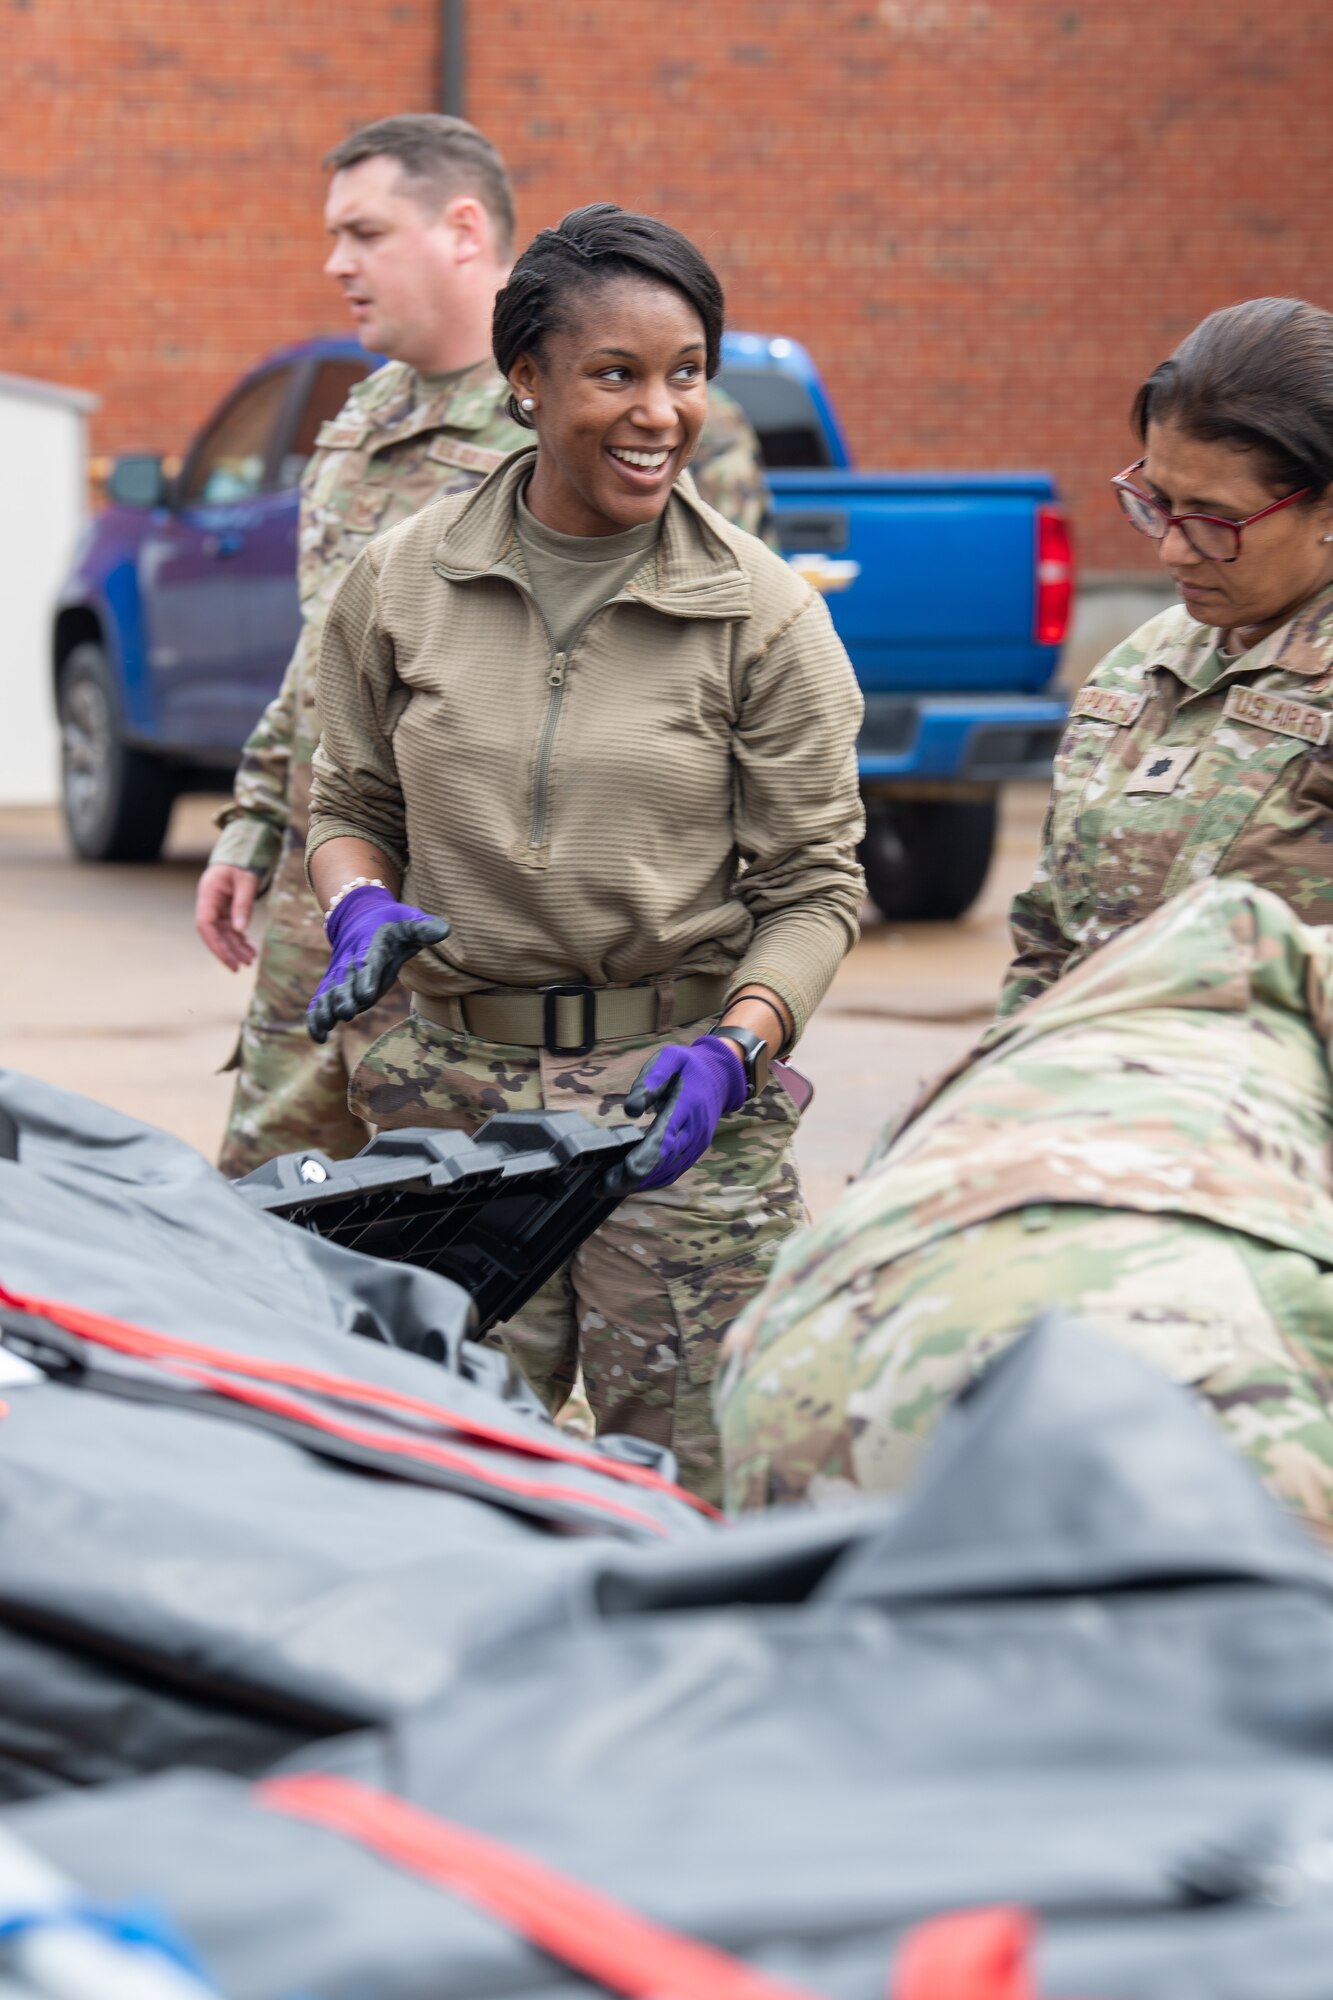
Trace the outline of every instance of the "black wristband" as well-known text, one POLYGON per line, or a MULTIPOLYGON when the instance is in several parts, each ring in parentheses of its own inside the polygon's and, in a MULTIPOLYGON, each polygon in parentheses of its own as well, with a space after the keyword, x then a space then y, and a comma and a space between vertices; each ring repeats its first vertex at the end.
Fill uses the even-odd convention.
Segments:
POLYGON ((780 1042, 775 1055, 780 1058, 785 1052, 789 1044, 790 1036, 786 1021, 777 1005, 762 994, 752 991, 742 991, 731 996, 726 1003, 728 1008, 746 999, 752 1000, 767 1007, 778 1021, 780 1029, 780 1042))

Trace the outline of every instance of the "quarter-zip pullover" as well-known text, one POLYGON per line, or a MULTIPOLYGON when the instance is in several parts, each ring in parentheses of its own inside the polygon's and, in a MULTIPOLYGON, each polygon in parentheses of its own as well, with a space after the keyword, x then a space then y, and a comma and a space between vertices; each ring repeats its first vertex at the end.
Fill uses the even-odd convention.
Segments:
POLYGON ((777 556, 704 505, 685 481, 672 492, 658 536, 611 599, 583 618, 566 649, 554 647, 533 593, 516 517, 534 454, 515 455, 471 495, 443 500, 371 545, 349 571, 330 610, 321 651, 317 695, 322 735, 316 756, 309 851, 340 835, 369 841, 404 871, 407 899, 450 918, 452 935, 403 969, 409 988, 440 997, 490 987, 627 984, 698 971, 731 975, 730 987, 766 983, 785 999, 800 1030, 856 936, 863 883, 855 852, 863 829, 854 752, 862 700, 824 604, 777 556))

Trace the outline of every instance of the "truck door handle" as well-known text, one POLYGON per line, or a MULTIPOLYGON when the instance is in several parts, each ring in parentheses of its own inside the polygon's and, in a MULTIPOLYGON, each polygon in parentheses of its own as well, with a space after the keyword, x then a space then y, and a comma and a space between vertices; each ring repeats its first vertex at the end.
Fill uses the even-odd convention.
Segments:
POLYGON ((205 535, 202 546, 204 553, 211 557, 230 557, 242 551, 245 545, 245 535, 240 529, 227 529, 215 534, 205 535))
POLYGON ((851 526, 845 509, 810 509, 805 511, 779 511, 776 524, 784 548, 836 554, 847 548, 851 526))

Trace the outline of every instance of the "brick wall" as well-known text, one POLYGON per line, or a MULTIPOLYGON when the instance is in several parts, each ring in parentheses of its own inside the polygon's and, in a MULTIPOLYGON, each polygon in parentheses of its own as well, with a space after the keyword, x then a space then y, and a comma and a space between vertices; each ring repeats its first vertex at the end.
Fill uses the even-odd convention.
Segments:
POLYGON ((438 44, 435 0, 25 0, 0 0, 4 37, 4 144, 0 157, 0 368, 93 388, 105 401, 92 430, 97 450, 179 445, 237 373, 272 345, 320 330, 343 330, 343 313, 320 269, 324 257, 321 156, 349 128, 390 108, 434 109, 438 44))
MULTIPOLYGON (((665 213, 709 249, 728 285, 733 323, 799 336, 823 364, 862 463, 887 466, 1051 466, 1074 505, 1085 564, 1107 571, 1142 567, 1146 550, 1119 526, 1102 484, 1133 455, 1124 414, 1135 383, 1206 310, 1258 292, 1295 292, 1333 306, 1324 214, 1333 158, 1328 103, 1333 17, 1315 0, 1263 6, 1231 0, 584 0, 471 0, 466 109, 506 150, 529 231, 599 196, 665 213)), ((0 183, 6 255, 0 267, 0 367, 83 383, 105 396, 98 446, 177 442, 236 371, 270 344, 339 323, 320 273, 320 152, 355 122, 437 101, 438 10, 433 0, 230 0, 33 0, 6 7, 8 102, 0 183)))

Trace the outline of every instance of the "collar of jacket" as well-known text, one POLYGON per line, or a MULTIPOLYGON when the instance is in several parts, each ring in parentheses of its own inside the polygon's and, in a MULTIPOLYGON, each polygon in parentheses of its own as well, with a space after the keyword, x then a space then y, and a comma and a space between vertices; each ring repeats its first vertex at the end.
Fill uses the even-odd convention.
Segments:
POLYGON ((1178 642, 1159 651, 1144 667, 1164 667, 1195 692, 1204 692, 1240 674, 1277 670, 1310 679, 1333 675, 1333 584, 1318 594, 1289 621, 1242 656, 1219 662, 1217 628, 1198 623, 1182 610, 1184 629, 1178 642))
POLYGON ((508 394, 509 385, 488 357, 474 366, 459 381, 431 396, 424 396, 419 375, 405 363, 391 361, 356 386, 350 395, 378 445, 391 439, 396 442, 419 433, 438 429, 479 430, 492 423, 508 394))
MULTIPOLYGON (((688 477, 677 480, 668 501, 659 540, 627 587, 627 594, 668 615, 690 618, 742 619, 753 611, 751 584, 731 545, 718 530, 688 477)), ((473 492, 443 532, 432 557, 435 570, 448 581, 463 582, 489 575, 515 576, 517 497, 535 465, 536 449, 528 446, 515 452, 473 492)))

